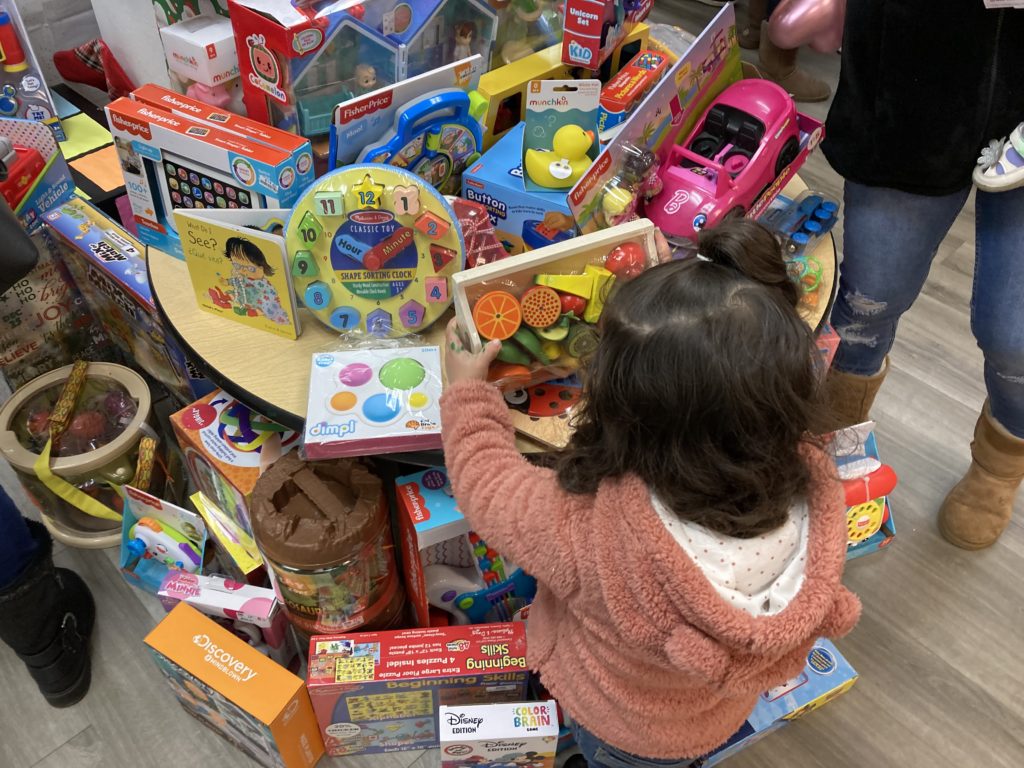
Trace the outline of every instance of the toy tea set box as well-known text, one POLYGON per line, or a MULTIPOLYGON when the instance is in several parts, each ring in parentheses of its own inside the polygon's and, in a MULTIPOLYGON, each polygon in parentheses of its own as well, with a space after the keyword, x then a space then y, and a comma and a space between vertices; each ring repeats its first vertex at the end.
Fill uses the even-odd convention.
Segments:
POLYGON ((522 149, 525 124, 521 123, 506 134, 490 149, 466 170, 462 178, 462 195, 465 199, 482 204, 486 207, 495 226, 497 236, 508 253, 516 254, 572 239, 576 232, 576 224, 563 190, 528 191, 524 183, 522 165, 522 149))
POLYGON ((542 702, 529 702, 479 705, 473 706, 442 706, 439 711, 441 762, 442 768, 494 768, 512 766, 527 768, 553 768, 559 733, 559 720, 556 701, 550 700, 542 702))
POLYGON ((329 755, 350 755, 437 747, 439 738, 438 707, 524 701, 530 674, 527 665, 525 627, 522 622, 312 637, 309 648, 307 686, 329 755))
POLYGON ((79 198, 74 198, 44 217, 51 231, 56 234, 63 260, 94 316, 117 346, 131 359, 184 402, 189 402, 214 388, 166 332, 154 302, 148 279, 148 269, 141 244, 97 209, 79 198))
POLYGON ((324 754, 324 747, 303 681, 192 607, 184 603, 176 606, 145 639, 157 666, 187 712, 266 768, 312 768, 324 754))

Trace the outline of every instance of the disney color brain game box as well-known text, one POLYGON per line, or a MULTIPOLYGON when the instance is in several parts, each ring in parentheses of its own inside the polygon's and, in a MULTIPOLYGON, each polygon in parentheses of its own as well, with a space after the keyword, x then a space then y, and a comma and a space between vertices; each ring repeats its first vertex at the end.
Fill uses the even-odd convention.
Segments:
POLYGON ((438 746, 438 707, 524 701, 529 677, 526 656, 525 625, 520 622, 312 637, 310 644, 307 686, 329 755, 346 755, 428 748, 438 746))

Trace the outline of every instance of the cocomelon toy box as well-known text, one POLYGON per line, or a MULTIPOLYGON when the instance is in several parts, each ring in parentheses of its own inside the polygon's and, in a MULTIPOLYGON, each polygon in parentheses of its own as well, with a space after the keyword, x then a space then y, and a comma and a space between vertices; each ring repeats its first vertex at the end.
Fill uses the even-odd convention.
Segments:
POLYGON ((300 436, 255 412, 221 390, 216 390, 171 416, 171 424, 184 454, 186 469, 195 486, 235 524, 252 537, 249 511, 251 495, 259 476, 281 456, 298 445, 300 436))
POLYGON ((466 199, 483 204, 488 210, 496 229, 496 233, 506 250, 513 255, 571 239, 576 233, 576 225, 564 190, 528 191, 524 183, 522 167, 522 151, 524 127, 523 123, 509 132, 462 174, 462 196, 466 199))
POLYGON ((278 0, 229 0, 234 28, 248 116, 309 137, 327 134, 336 104, 479 53, 481 66, 490 61, 498 20, 496 11, 484 0, 371 0, 362 3, 319 0, 299 4, 278 0))
POLYGON ((693 762, 690 768, 711 768, 796 719, 823 706, 850 689, 856 682, 858 674, 829 640, 819 639, 808 654, 805 669, 794 678, 763 693, 759 698, 754 710, 740 729, 727 743, 708 755, 693 762))
POLYGON ((184 402, 189 402, 211 390, 213 386, 186 357, 173 338, 166 333, 152 297, 142 245, 104 214, 80 198, 74 198, 45 216, 47 224, 57 237, 63 260, 95 317, 113 341, 127 356, 184 402))
POLYGON ((473 626, 313 636, 309 648, 307 686, 329 755, 339 756, 437 747, 439 738, 438 707, 524 701, 530 674, 527 665, 525 627, 521 622, 473 626))
POLYGON ((171 212, 176 209, 245 209, 289 208, 302 190, 295 154, 250 140, 232 132, 127 98, 121 98, 105 107, 117 150, 140 240, 183 259, 183 253, 171 212))
POLYGON ((145 639, 158 668, 186 712, 224 738, 265 768, 312 768, 324 754, 324 747, 303 681, 233 634, 187 604, 178 604, 145 639))
POLYGON ((449 621, 460 624, 511 619, 533 600, 537 585, 532 578, 491 548, 473 531, 455 503, 446 469, 437 467, 396 479, 399 531, 405 569, 405 583, 414 618, 419 626, 426 627, 432 624, 431 608, 443 611, 449 621))
POLYGON ((544 701, 492 704, 469 706, 441 706, 439 714, 441 761, 441 768, 553 768, 559 735, 559 720, 556 701, 544 701))

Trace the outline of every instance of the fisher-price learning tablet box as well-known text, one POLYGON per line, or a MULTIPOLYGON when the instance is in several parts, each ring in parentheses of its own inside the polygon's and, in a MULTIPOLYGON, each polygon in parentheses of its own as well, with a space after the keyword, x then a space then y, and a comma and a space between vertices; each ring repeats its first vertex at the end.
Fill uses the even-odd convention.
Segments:
POLYGON ((439 705, 457 706, 525 700, 529 675, 526 656, 525 626, 520 622, 471 626, 318 636, 312 637, 309 648, 307 686, 329 755, 337 756, 438 747, 439 735, 437 713, 439 705))
POLYGON ((290 152, 265 145, 229 131, 127 98, 120 98, 105 107, 117 151, 140 240, 183 259, 182 249, 173 218, 174 209, 259 209, 292 207, 302 189, 295 156, 290 152))
POLYGON ((442 389, 440 349, 436 346, 386 348, 313 353, 303 447, 306 457, 311 460, 406 451, 441 449, 440 400, 442 389))
POLYGON ((487 209, 496 228, 498 237, 509 254, 515 254, 569 240, 576 234, 576 225, 567 201, 567 190, 527 191, 523 180, 522 155, 524 124, 520 124, 506 134, 476 162, 463 173, 462 195, 465 199, 483 204, 487 209))
POLYGON ((850 689, 858 679, 858 674, 829 640, 819 639, 808 654, 804 670, 794 678, 761 694, 753 711, 739 731, 724 745, 708 755, 693 762, 690 768, 709 768, 720 763, 774 731, 780 729, 796 719, 823 706, 850 689))
POLYGON ((190 402, 213 388, 165 329, 153 299, 143 245, 100 211, 76 196, 44 217, 55 237, 63 260, 96 320, 120 349, 143 370, 165 386, 183 403, 190 402))
POLYGON ((311 768, 325 752, 306 689, 301 680, 228 631, 186 604, 178 604, 145 639, 159 669, 187 712, 266 768, 311 768))
POLYGON ((556 702, 552 701, 493 704, 472 706, 442 706, 439 711, 441 762, 441 768, 494 768, 519 765, 523 768, 553 768, 559 733, 559 721, 556 702))

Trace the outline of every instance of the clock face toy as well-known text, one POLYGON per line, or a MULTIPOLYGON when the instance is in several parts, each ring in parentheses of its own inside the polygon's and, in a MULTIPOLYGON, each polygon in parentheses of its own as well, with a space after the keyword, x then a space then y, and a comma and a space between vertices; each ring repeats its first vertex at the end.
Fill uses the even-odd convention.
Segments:
POLYGON ((465 256, 461 230, 455 214, 443 197, 421 178, 405 170, 386 165, 366 164, 342 167, 315 181, 295 205, 284 234, 294 283, 300 299, 317 318, 338 332, 358 329, 381 335, 419 332, 438 319, 452 303, 450 276, 464 268, 465 256))

